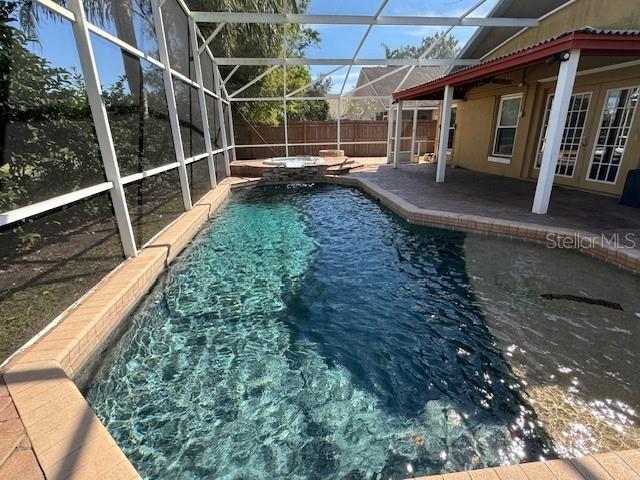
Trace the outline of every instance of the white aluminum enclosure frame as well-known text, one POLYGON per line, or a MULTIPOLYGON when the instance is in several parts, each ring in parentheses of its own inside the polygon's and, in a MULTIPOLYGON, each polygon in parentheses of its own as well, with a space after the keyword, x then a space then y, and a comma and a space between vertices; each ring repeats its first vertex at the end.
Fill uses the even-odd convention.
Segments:
MULTIPOLYGON (((197 52, 206 49, 213 63, 215 92, 204 88, 199 58, 194 62, 196 82, 170 67, 163 24, 159 4, 152 0, 154 33, 157 39, 160 61, 87 20, 81 0, 70 0, 68 9, 50 0, 35 0, 38 4, 71 24, 84 80, 105 174, 107 181, 66 193, 10 211, 0 212, 0 227, 6 227, 106 192, 110 193, 124 255, 132 258, 143 245, 136 245, 124 190, 125 185, 175 169, 179 171, 181 191, 185 210, 191 209, 191 197, 186 165, 207 159, 212 185, 215 185, 215 167, 213 163, 213 155, 224 154, 226 172, 229 176, 229 152, 234 146, 227 146, 227 121, 231 121, 231 112, 227 107, 228 115, 222 113, 222 105, 229 105, 228 95, 222 96, 220 91, 221 83, 218 67, 205 42, 198 46, 198 38, 203 39, 196 24, 191 19, 192 51, 197 52), (121 175, 106 108, 102 96, 101 84, 94 54, 91 35, 95 35, 114 45, 123 51, 149 63, 163 71, 166 97, 173 138, 173 145, 176 152, 176 161, 126 176, 121 175), (172 79, 178 79, 197 89, 199 106, 202 115, 206 152, 184 159, 172 79), (211 144, 205 95, 213 98, 219 110, 217 127, 222 132, 223 148, 215 149, 211 144)), ((178 5, 190 19, 192 14, 181 0, 177 0, 178 5)))
MULTIPOLYGON (((225 173, 230 176, 230 162, 236 159, 236 149, 244 146, 235 144, 232 106, 235 102, 252 101, 282 101, 286 111, 287 102, 297 100, 325 100, 328 96, 304 96, 304 90, 345 67, 350 75, 354 66, 372 65, 397 66, 388 73, 348 92, 346 92, 348 74, 337 97, 339 111, 343 113, 345 100, 373 98, 366 95, 356 95, 357 91, 397 72, 428 65, 474 65, 478 60, 453 58, 447 59, 430 59, 424 56, 414 59, 360 58, 359 54, 372 28, 378 25, 434 26, 455 27, 483 26, 531 28, 538 25, 539 19, 480 17, 470 18, 466 13, 458 17, 410 16, 386 16, 382 14, 388 0, 380 0, 372 15, 306 15, 283 13, 268 14, 241 12, 190 12, 183 0, 152 0, 153 20, 160 57, 155 58, 87 20, 80 0, 70 0, 67 8, 52 0, 35 0, 38 4, 72 25, 99 145, 106 178, 105 182, 63 194, 13 210, 0 213, 0 227, 16 223, 105 192, 110 192, 125 257, 135 256, 141 245, 136 245, 123 186, 175 169, 179 172, 181 192, 185 209, 192 207, 187 165, 199 161, 208 161, 211 186, 221 181, 216 176, 215 162, 221 153, 224 158, 225 173), (149 63, 163 72, 165 90, 173 143, 176 154, 175 161, 137 173, 121 176, 104 102, 101 96, 100 80, 92 44, 95 35, 129 54, 149 63), (367 25, 352 56, 348 58, 274 58, 215 58, 209 47, 210 42, 238 22, 249 23, 300 24, 367 25), (229 94, 225 86, 242 65, 265 65, 265 70, 292 65, 329 65, 336 67, 330 72, 319 76, 303 88, 289 93, 285 78, 282 95, 271 98, 238 98, 237 91, 229 94), (192 39, 190 47, 194 54, 195 80, 170 67, 161 9, 163 2, 175 1, 187 16, 192 39), (206 152, 188 158, 184 156, 173 84, 174 80, 181 81, 196 89, 205 135, 206 152), (204 86, 199 55, 205 51, 213 64, 214 78, 213 92, 204 86), (207 98, 214 98, 217 125, 208 125, 207 98), (197 25, 201 23, 218 23, 205 39, 197 25), (212 144, 212 129, 218 129, 221 147, 212 144), (219 69, 219 65, 234 65, 223 79, 219 69)), ((341 140, 340 121, 338 117, 335 146, 372 142, 345 142, 341 140)), ((292 144, 286 135, 283 147, 312 144, 292 144)), ((390 106, 390 98, 378 98, 382 102, 390 106)), ((391 125, 386 143, 390 149, 391 125)), ((255 147, 267 147, 272 145, 260 144, 255 147)))
MULTIPOLYGON (((351 58, 322 58, 288 57, 284 55, 280 58, 240 57, 215 58, 218 66, 234 66, 224 80, 225 85, 241 66, 264 66, 256 76, 229 96, 230 103, 240 102, 283 101, 285 135, 284 143, 264 143, 252 145, 244 144, 234 146, 238 148, 283 147, 286 153, 293 144, 289 142, 288 133, 287 102, 295 100, 326 100, 332 97, 337 100, 336 139, 318 145, 334 145, 339 149, 344 145, 354 144, 359 142, 346 142, 342 140, 341 123, 346 99, 373 98, 369 96, 355 97, 355 92, 400 71, 405 71, 405 75, 394 90, 400 90, 415 67, 422 66, 468 66, 477 64, 479 60, 455 58, 428 58, 431 48, 418 58, 360 58, 359 54, 373 27, 383 25, 425 27, 436 26, 447 27, 442 33, 449 33, 456 27, 505 27, 526 29, 539 25, 539 18, 513 18, 469 16, 488 0, 478 0, 459 16, 396 16, 382 15, 389 0, 379 0, 371 15, 313 14, 294 14, 286 11, 286 1, 280 13, 195 11, 190 14, 196 23, 217 24, 209 37, 214 38, 219 35, 223 25, 233 29, 233 24, 265 24, 278 25, 299 24, 322 25, 358 25, 367 27, 361 37, 351 58), (308 84, 287 94, 286 84, 282 96, 240 98, 238 94, 256 83, 278 67, 285 68, 292 65, 319 65, 335 67, 329 71, 319 75, 308 84), (386 74, 349 91, 344 92, 353 66, 378 66, 397 66, 386 74), (313 97, 303 95, 306 89, 346 67, 347 73, 338 94, 313 97)), ((379 99, 392 113, 391 98, 379 99)), ((389 126, 388 145, 393 136, 389 126)), ((387 157, 391 156, 390 146, 387 157)), ((237 152, 233 149, 233 158, 237 152)), ((314 145, 307 143, 300 145, 314 145)))

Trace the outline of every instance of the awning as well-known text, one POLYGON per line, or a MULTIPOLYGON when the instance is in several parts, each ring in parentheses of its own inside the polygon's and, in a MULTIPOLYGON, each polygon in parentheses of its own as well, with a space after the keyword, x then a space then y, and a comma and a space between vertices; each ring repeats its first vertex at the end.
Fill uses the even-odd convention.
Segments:
POLYGON ((613 56, 640 55, 640 30, 600 30, 592 28, 586 28, 569 32, 526 48, 483 63, 466 68, 430 81, 426 83, 393 93, 393 100, 427 100, 442 99, 443 92, 446 85, 454 86, 454 98, 463 98, 467 90, 482 84, 498 75, 517 70, 532 65, 545 63, 559 57, 561 53, 574 49, 581 49, 581 56, 613 56))

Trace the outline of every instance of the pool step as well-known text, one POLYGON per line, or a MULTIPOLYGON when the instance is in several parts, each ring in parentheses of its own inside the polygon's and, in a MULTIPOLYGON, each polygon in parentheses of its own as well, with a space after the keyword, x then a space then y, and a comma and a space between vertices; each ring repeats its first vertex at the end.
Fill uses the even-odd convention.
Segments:
POLYGON ((330 166, 326 169, 327 174, 336 175, 346 174, 355 169, 362 167, 362 165, 349 158, 346 158, 345 161, 337 165, 330 166))

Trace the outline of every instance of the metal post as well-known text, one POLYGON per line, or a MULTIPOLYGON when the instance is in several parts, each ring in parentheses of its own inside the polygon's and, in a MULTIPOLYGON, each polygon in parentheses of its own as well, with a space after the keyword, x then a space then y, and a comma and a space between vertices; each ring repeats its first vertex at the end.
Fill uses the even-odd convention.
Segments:
POLYGON ((441 113, 437 163, 436 172, 436 183, 443 183, 445 178, 448 136, 451 117, 451 111, 453 96, 453 87, 449 85, 445 86, 445 87, 441 113))
POLYGON ((388 120, 387 137, 387 157, 386 162, 387 164, 391 162, 392 145, 393 137, 393 123, 394 119, 393 116, 394 110, 391 104, 388 109, 387 122, 388 120))
POLYGON ((542 156, 542 160, 533 203, 532 212, 538 214, 546 214, 548 209, 561 145, 571 96, 575 80, 581 50, 571 50, 567 59, 561 62, 547 127, 542 156))
POLYGON ((207 160, 209 169, 210 188, 214 188, 217 184, 214 161, 212 153, 212 147, 206 103, 206 99, 204 90, 202 70, 197 40, 196 25, 194 20, 189 17, 189 29, 191 40, 191 48, 193 55, 194 65, 196 77, 196 81, 199 85, 198 92, 203 129, 204 133, 205 145, 208 153, 207 160))
POLYGON ((283 98, 284 112, 284 131, 285 139, 284 137, 285 143, 285 156, 289 156, 288 130, 287 111, 287 102, 286 97, 284 100, 283 98))
POLYGON ((394 154, 393 169, 398 168, 401 146, 402 124, 402 107, 403 101, 398 99, 396 107, 396 120, 395 143, 394 154))
POLYGON ((338 95, 338 106, 337 127, 337 149, 340 150, 341 146, 341 125, 342 103, 342 95, 338 95))
POLYGON ((170 63, 161 10, 157 0, 151 0, 152 12, 159 53, 161 62, 165 65, 163 72, 163 77, 166 96, 176 159, 179 164, 178 168, 184 206, 186 210, 190 210, 192 206, 185 160, 182 142, 172 77, 170 70, 170 63))
MULTIPOLYGON (((410 162, 412 162, 415 151, 415 147, 417 128, 417 119, 418 111, 417 106, 414 110, 414 112, 412 122, 412 134, 411 143, 410 158, 410 162)), ((418 154, 419 156, 419 151, 418 154)))
MULTIPOLYGON (((283 98, 284 114, 285 156, 289 156, 288 127, 287 95, 287 66, 283 65, 283 98)), ((283 59, 286 59, 288 54, 288 46, 287 25, 286 22, 283 26, 283 59)), ((288 0, 282 0, 282 13, 287 16, 288 10, 288 0)))
POLYGON ((229 103, 227 110, 229 136, 232 146, 231 152, 232 152, 233 161, 235 161, 237 157, 236 156, 236 151, 235 138, 233 118, 231 104, 229 103))
POLYGON ((106 177, 113 185, 110 192, 123 250, 126 257, 135 257, 137 253, 137 248, 129 214, 116 155, 105 105, 102 100, 102 93, 84 10, 82 0, 70 0, 68 6, 75 15, 76 21, 72 22, 73 30, 89 101, 106 177))
MULTIPOLYGON (((221 80, 221 76, 217 65, 214 63, 214 89, 217 96, 216 105, 219 123, 218 127, 221 138, 223 151, 223 156, 225 164, 225 171, 227 176, 231 176, 230 169, 230 164, 228 150, 227 146, 226 123, 224 116, 224 111, 221 96, 221 90, 220 86, 221 80)), ((231 108, 230 103, 228 106, 229 112, 231 108)))

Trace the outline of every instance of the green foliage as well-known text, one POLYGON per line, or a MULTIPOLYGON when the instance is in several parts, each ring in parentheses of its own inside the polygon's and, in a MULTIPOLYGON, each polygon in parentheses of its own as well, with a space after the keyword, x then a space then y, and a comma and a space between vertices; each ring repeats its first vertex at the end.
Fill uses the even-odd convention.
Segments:
POLYGON ((386 58, 418 58, 431 47, 433 49, 427 54, 427 58, 454 58, 459 51, 459 43, 456 38, 449 34, 443 32, 430 36, 425 36, 418 45, 407 45, 394 49, 383 43, 386 58))
MULTIPOLYGON (((211 45, 214 55, 221 57, 282 57, 285 52, 287 57, 301 57, 307 47, 317 45, 320 40, 319 33, 302 25, 244 24, 226 25, 211 45)), ((257 124, 276 125, 283 122, 283 109, 282 102, 242 102, 235 105, 237 120, 257 124)), ((283 0, 201 0, 202 9, 213 11, 224 11, 283 12, 283 0)), ((325 101, 292 101, 287 104, 289 121, 327 120, 329 116, 329 104, 325 101)), ((278 68, 241 94, 253 97, 282 97, 284 87, 283 68, 278 68)), ((227 85, 227 89, 230 93, 243 86, 265 71, 268 67, 255 67, 243 66, 236 71, 227 85)), ((287 91, 291 92, 311 82, 312 76, 308 66, 288 66, 287 71, 287 91)), ((306 13, 310 5, 310 0, 287 0, 286 9, 288 13, 306 13)), ((331 86, 329 79, 315 85, 306 91, 306 96, 321 96, 328 92, 331 86)), ((200 25, 206 37, 217 25, 200 25)), ((222 69, 223 77, 232 68, 222 69)))
MULTIPOLYGON (((0 68, 0 211, 7 211, 105 181, 104 171, 83 79, 79 73, 52 66, 48 60, 34 53, 37 40, 15 26, 13 15, 15 4, 0 0, 0 68)), ((121 172, 128 174, 175 161, 161 70, 153 67, 143 71, 139 61, 135 64, 141 72, 135 78, 140 84, 131 95, 129 78, 121 77, 103 93, 121 172)))
POLYGON ((0 210, 7 210, 50 197, 53 185, 57 194, 71 191, 83 185, 99 183, 103 177, 102 168, 90 113, 82 80, 79 73, 53 67, 44 59, 34 54, 27 47, 31 41, 24 33, 11 25, 14 5, 3 1, 0 4, 0 32, 2 72, 0 94, 0 132, 2 137, 0 152, 0 210))
MULTIPOLYGON (((277 125, 282 123, 284 114, 282 101, 275 101, 271 102, 242 102, 237 104, 237 112, 245 122, 262 125, 277 125)), ((295 100, 287 102, 287 113, 289 121, 320 121, 329 119, 329 104, 324 100, 315 101, 295 100)), ((274 70, 259 83, 254 90, 250 91, 250 97, 279 97, 283 96, 284 80, 284 71, 281 67, 274 70)), ((288 94, 310 83, 312 79, 308 66, 288 66, 287 71, 287 87, 288 94)), ((298 94, 300 96, 322 96, 328 92, 331 86, 331 79, 326 78, 298 94)))

